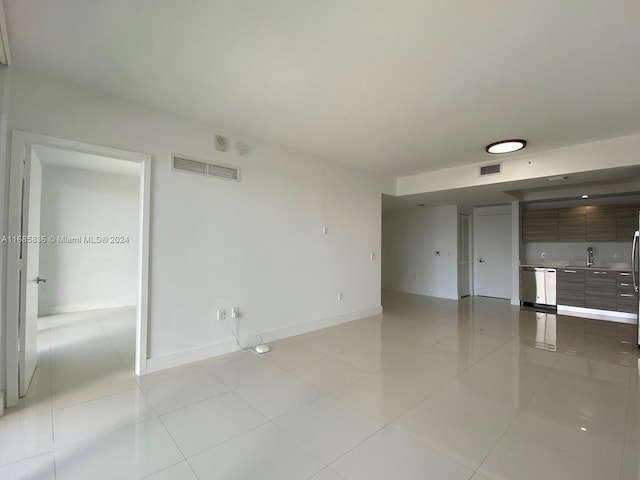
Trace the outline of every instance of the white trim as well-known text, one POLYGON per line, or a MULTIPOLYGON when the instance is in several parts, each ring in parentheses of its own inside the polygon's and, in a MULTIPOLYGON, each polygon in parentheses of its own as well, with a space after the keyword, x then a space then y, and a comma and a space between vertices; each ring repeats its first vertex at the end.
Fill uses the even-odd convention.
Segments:
POLYGON ((587 318, 628 324, 637 324, 637 315, 632 313, 611 311, 570 306, 558 305, 557 308, 557 313, 562 314, 587 318))
MULTIPOLYGON (((14 130, 11 136, 11 149, 8 235, 19 235, 20 229, 22 182, 22 158, 27 145, 38 145, 68 150, 139 163, 141 167, 140 186, 140 248, 138 274, 139 281, 138 302, 136 325, 136 375, 146 372, 147 361, 148 307, 149 230, 150 208, 150 185, 152 156, 146 154, 89 144, 26 132, 14 130)), ((18 292, 19 252, 16 244, 7 244, 7 250, 6 344, 6 355, 7 407, 15 406, 18 401, 18 309, 18 292)))
MULTIPOLYGON (((150 373, 187 364, 240 350, 233 339, 218 343, 209 345, 194 349, 175 353, 160 357, 153 357, 148 359, 146 373, 150 373)), ((292 325, 261 334, 263 343, 267 343, 286 338, 357 320, 382 314, 383 310, 381 306, 305 323, 292 325)))
POLYGON ((159 357, 154 357, 147 359, 146 373, 152 373, 166 369, 171 368, 207 359, 213 357, 234 352, 239 350, 234 340, 228 340, 226 341, 197 348, 181 352, 178 352, 159 357))
POLYGON ((8 34, 5 15, 3 2, 0 0, 0 63, 1 63, 7 66, 11 66, 11 56, 10 52, 8 34))
POLYGON ((137 306, 137 297, 128 297, 105 301, 101 301, 79 304, 72 305, 42 306, 38 308, 38 316, 44 316, 96 310, 127 307, 133 307, 137 306))

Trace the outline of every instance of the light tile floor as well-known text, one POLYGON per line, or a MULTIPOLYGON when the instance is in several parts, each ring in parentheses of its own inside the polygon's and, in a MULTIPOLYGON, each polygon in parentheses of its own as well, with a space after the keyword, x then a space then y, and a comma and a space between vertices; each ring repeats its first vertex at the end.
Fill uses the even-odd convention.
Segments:
POLYGON ((39 366, 27 397, 0 419, 0 479, 70 479, 241 480, 254 478, 280 480, 471 479, 475 480, 562 479, 640 479, 640 366, 634 335, 636 327, 522 310, 502 300, 470 297, 459 302, 387 292, 383 296, 385 314, 274 343, 269 354, 237 353, 138 378, 133 375, 134 311, 128 308, 47 317, 40 320, 39 366))

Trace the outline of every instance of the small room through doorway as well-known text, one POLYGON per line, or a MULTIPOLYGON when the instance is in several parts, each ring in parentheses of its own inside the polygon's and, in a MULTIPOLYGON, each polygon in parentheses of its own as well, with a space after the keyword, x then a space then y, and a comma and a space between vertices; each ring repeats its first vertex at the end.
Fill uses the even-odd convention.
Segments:
POLYGON ((136 385, 135 374, 145 373, 147 353, 148 252, 150 156, 33 134, 13 131, 9 232, 28 240, 8 245, 8 337, 16 340, 7 343, 7 348, 14 351, 17 362, 7 366, 7 407, 18 406, 18 397, 27 397, 19 403, 24 406, 50 400, 54 409, 89 401, 99 395, 126 391, 136 385))

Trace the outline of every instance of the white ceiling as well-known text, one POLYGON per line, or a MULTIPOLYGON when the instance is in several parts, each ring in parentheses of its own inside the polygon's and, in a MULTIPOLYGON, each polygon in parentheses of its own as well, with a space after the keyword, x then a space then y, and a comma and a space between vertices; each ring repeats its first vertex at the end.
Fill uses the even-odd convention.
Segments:
POLYGON ((325 0, 317 3, 296 0, 134 1, 4 0, 14 65, 73 80, 127 98, 213 124, 220 131, 242 132, 318 155, 397 176, 486 160, 483 145, 502 138, 521 137, 530 141, 529 152, 640 132, 640 3, 636 0, 459 0, 325 0))
POLYGON ((140 176, 140 164, 136 162, 128 161, 108 157, 61 149, 39 145, 34 145, 33 148, 42 164, 61 167, 74 168, 128 176, 140 176))

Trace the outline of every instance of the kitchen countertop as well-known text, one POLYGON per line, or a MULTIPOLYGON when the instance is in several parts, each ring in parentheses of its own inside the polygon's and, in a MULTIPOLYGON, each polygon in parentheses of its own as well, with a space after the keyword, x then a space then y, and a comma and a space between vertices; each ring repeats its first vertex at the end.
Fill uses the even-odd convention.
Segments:
POLYGON ((558 269, 563 268, 567 268, 585 270, 596 270, 619 271, 624 272, 631 271, 631 265, 622 263, 598 264, 597 263, 593 266, 587 267, 583 264, 578 265, 568 262, 566 263, 529 263, 521 264, 520 267, 554 268, 558 269))

